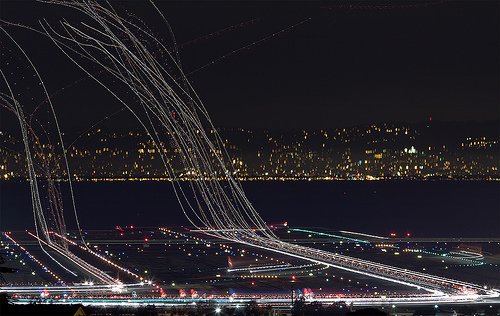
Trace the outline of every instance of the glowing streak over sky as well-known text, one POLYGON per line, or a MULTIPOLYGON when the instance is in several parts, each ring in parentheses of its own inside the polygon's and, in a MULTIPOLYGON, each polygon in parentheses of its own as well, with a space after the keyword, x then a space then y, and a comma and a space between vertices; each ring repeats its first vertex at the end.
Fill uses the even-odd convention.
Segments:
POLYGON ((61 131, 56 114, 40 74, 24 50, 1 25, 0 30, 11 40, 29 64, 41 86, 46 99, 49 112, 56 130, 57 141, 60 146, 60 154, 56 151, 57 147, 52 145, 47 131, 38 120, 33 115, 41 106, 36 106, 34 112, 28 116, 24 107, 15 96, 15 92, 3 70, 0 69, 0 75, 8 91, 0 93, 0 106, 11 112, 16 116, 21 132, 24 148, 24 156, 29 177, 31 197, 35 228, 35 234, 28 233, 37 240, 42 251, 55 262, 72 275, 77 276, 77 274, 63 264, 47 251, 45 247, 67 259, 105 283, 112 284, 117 284, 118 282, 103 272, 89 264, 75 255, 69 250, 67 238, 61 238, 66 235, 66 227, 60 183, 55 181, 55 177, 67 177, 73 211, 78 229, 83 245, 87 247, 82 234, 76 209, 69 167, 61 131), (42 140, 37 134, 34 127, 34 122, 39 125, 46 139, 42 140), (46 187, 48 193, 44 196, 39 187, 46 187), (63 166, 60 165, 59 160, 63 160, 63 166))
MULTIPOLYGON (((64 20, 57 25, 53 25, 44 20, 40 22, 42 30, 64 54, 112 95, 134 116, 147 133, 164 166, 167 176, 175 180, 182 172, 192 177, 187 187, 178 182, 172 182, 178 200, 184 213, 193 226, 213 236, 280 253, 344 270, 426 290, 435 294, 458 293, 465 295, 483 290, 478 285, 425 274, 284 242, 277 238, 248 200, 240 184, 235 178, 235 170, 219 136, 203 104, 186 78, 180 63, 176 42, 167 21, 151 0, 152 6, 163 21, 170 34, 170 41, 164 44, 137 23, 120 15, 110 4, 103 6, 96 1, 49 0, 41 2, 62 6, 82 14, 84 19, 77 24, 64 20), (167 152, 173 152, 183 165, 183 170, 175 170, 167 152), (93 76, 96 67, 108 75, 104 78, 93 76)), ((305 23, 307 19, 291 27, 305 23)))
POLYGON ((65 20, 56 25, 41 20, 40 25, 45 33, 63 53, 125 106, 145 130, 164 164, 167 175, 174 180, 182 171, 193 177, 187 189, 178 182, 172 182, 179 202, 186 217, 197 229, 214 236, 252 246, 281 253, 348 271, 418 288, 440 295, 444 293, 466 293, 482 291, 481 287, 477 285, 430 275, 288 243, 282 241, 275 236, 247 198, 240 184, 235 178, 235 173, 228 155, 206 109, 187 79, 181 67, 175 38, 167 21, 151 0, 152 6, 163 21, 171 37, 168 43, 161 42, 137 23, 120 15, 111 5, 103 6, 95 1, 62 1, 48 0, 43 2, 63 6, 83 14, 86 20, 79 23, 71 23, 65 20), (172 151, 185 167, 183 171, 175 170, 166 153, 172 151), (92 76, 96 66, 105 72, 111 79, 92 76))

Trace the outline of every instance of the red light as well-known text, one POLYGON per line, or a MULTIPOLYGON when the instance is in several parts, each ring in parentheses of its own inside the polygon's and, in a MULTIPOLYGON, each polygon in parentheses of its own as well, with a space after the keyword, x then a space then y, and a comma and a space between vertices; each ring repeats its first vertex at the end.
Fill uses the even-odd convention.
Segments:
POLYGON ((255 282, 251 282, 252 285, 255 285, 255 282))
POLYGON ((411 237, 411 234, 410 233, 406 233, 406 237, 411 237))
POLYGON ((132 225, 129 227, 132 229, 134 229, 134 226, 132 225))
POLYGON ((292 277, 292 280, 296 280, 296 276, 294 274, 292 277))
POLYGON ((144 241, 147 242, 148 240, 148 238, 145 238, 144 241))
POLYGON ((121 233, 120 232, 120 236, 123 236, 125 234, 121 233))
POLYGON ((390 235, 392 237, 396 237, 396 233, 395 232, 391 232, 390 235))

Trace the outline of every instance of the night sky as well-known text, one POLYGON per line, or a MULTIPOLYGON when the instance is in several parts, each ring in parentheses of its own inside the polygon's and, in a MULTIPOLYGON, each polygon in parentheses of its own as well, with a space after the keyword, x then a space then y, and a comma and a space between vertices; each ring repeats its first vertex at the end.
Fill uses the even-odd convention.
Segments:
MULTIPOLYGON (((331 128, 385 121, 417 122, 427 120, 431 115, 433 120, 486 120, 499 118, 499 6, 497 1, 373 2, 332 1, 328 2, 186 2, 158 1, 158 6, 170 22, 179 44, 183 66, 189 77, 217 126, 277 129, 331 128), (219 61, 200 70, 195 71, 215 60, 219 61)), ((88 78, 75 84, 52 97, 65 130, 82 130, 122 107, 88 78)), ((52 93, 86 76, 71 63, 45 38, 29 31, 8 27, 9 31, 30 55, 52 93)), ((79 17, 69 16, 58 7, 27 1, 2 1, 0 5, 1 19, 36 26, 39 19, 44 18, 54 22, 63 17, 76 21, 79 17)), ((167 36, 167 30, 158 20, 147 1, 112 2, 145 21, 159 38, 167 36)), ((107 121, 106 126, 114 128, 134 123, 125 112, 107 121)), ((2 61, 25 63, 18 55, 7 57, 5 47, 13 47, 8 39, 2 35, 2 61)), ((8 78, 19 86, 28 85, 17 71, 8 78)), ((9 127, 11 116, 2 112, 0 126, 9 127)))

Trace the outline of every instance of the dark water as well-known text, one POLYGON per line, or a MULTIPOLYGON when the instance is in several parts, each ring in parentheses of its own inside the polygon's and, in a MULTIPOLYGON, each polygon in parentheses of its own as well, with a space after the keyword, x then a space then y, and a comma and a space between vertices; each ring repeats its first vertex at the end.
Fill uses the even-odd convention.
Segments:
MULTIPOLYGON (((351 230, 377 234, 386 234, 390 231, 406 232, 411 231, 414 236, 429 236, 500 237, 500 182, 429 181, 425 182, 370 182, 348 181, 326 182, 297 182, 244 182, 243 186, 250 200, 268 223, 287 221, 293 226, 310 227, 321 227, 338 230, 351 230)), ((170 182, 100 182, 100 183, 75 183, 75 195, 81 224, 84 229, 109 229, 117 225, 156 226, 175 226, 188 224, 177 204, 170 182)), ((0 182, 0 230, 26 229, 33 227, 33 220, 28 183, 0 182)), ((67 214, 68 226, 75 227, 71 214, 67 214)))

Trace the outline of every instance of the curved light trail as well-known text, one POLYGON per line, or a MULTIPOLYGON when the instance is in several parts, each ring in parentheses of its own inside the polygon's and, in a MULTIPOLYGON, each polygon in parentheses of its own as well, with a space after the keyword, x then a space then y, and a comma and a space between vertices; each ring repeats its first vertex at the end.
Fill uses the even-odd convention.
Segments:
MULTIPOLYGON (((107 90, 133 114, 148 134, 165 167, 168 176, 174 178, 182 172, 192 176, 193 180, 189 182, 189 191, 177 182, 172 182, 179 202, 187 218, 196 228, 216 237, 292 256, 341 269, 428 291, 437 295, 478 295, 487 293, 481 286, 390 266, 284 242, 278 239, 248 200, 240 184, 235 178, 236 172, 206 109, 182 71, 173 35, 170 43, 163 43, 135 23, 119 15, 111 5, 103 6, 95 1, 63 1, 47 0, 48 3, 64 6, 82 13, 91 21, 77 24, 62 21, 56 27, 44 21, 40 23, 43 30, 62 51, 69 58, 81 69, 91 76, 90 68, 98 66, 108 74, 115 82, 92 77, 107 90), (172 150, 184 166, 184 170, 174 170, 173 164, 165 154, 172 150), (166 60, 156 59, 158 55, 165 56, 166 60)), ((168 29, 172 30, 159 11, 168 29)))
MULTIPOLYGON (((11 112, 16 116, 21 132, 24 148, 24 155, 28 172, 35 228, 36 234, 28 233, 37 240, 42 251, 55 262, 72 275, 78 275, 47 251, 48 249, 56 253, 104 283, 111 284, 118 284, 119 282, 75 255, 69 250, 67 238, 60 238, 67 235, 60 182, 56 182, 56 177, 67 178, 74 215, 82 243, 86 246, 80 226, 74 198, 69 166, 65 151, 62 135, 54 108, 39 72, 24 50, 1 25, 0 30, 10 39, 21 53, 35 74, 46 98, 50 115, 56 130, 57 141, 60 146, 61 154, 56 153, 57 147, 51 144, 48 133, 41 123, 31 115, 27 115, 24 107, 15 96, 15 92, 3 70, 0 69, 0 74, 8 92, 0 92, 0 106, 11 112), (44 138, 39 137, 32 122, 38 123, 43 132, 44 138), (42 195, 40 188, 47 188, 47 196, 42 195), (63 160, 63 165, 59 165, 59 160, 63 160)), ((35 110, 39 109, 38 105, 35 110)))
MULTIPOLYGON (((176 47, 175 38, 171 34, 170 43, 163 43, 138 24, 121 16, 109 3, 105 7, 92 0, 42 0, 47 3, 64 7, 82 14, 85 20, 77 24, 65 20, 56 25, 52 25, 46 21, 39 21, 42 30, 64 54, 112 95, 134 116, 147 133, 164 166, 167 175, 175 180, 181 174, 193 177, 186 187, 177 181, 172 182, 177 198, 186 217, 196 229, 213 236, 344 270, 427 291, 433 294, 433 300, 451 300, 474 299, 499 295, 497 291, 484 289, 478 285, 417 272, 284 242, 275 235, 249 201, 236 177, 237 173, 219 135, 213 124, 207 111, 183 72, 176 47), (171 153, 184 165, 182 170, 175 169, 172 159, 166 153, 171 153), (92 76, 96 66, 107 74, 108 78, 92 76)), ((168 21, 163 19, 169 31, 168 21)), ((34 202, 38 201, 35 195, 34 202)))

